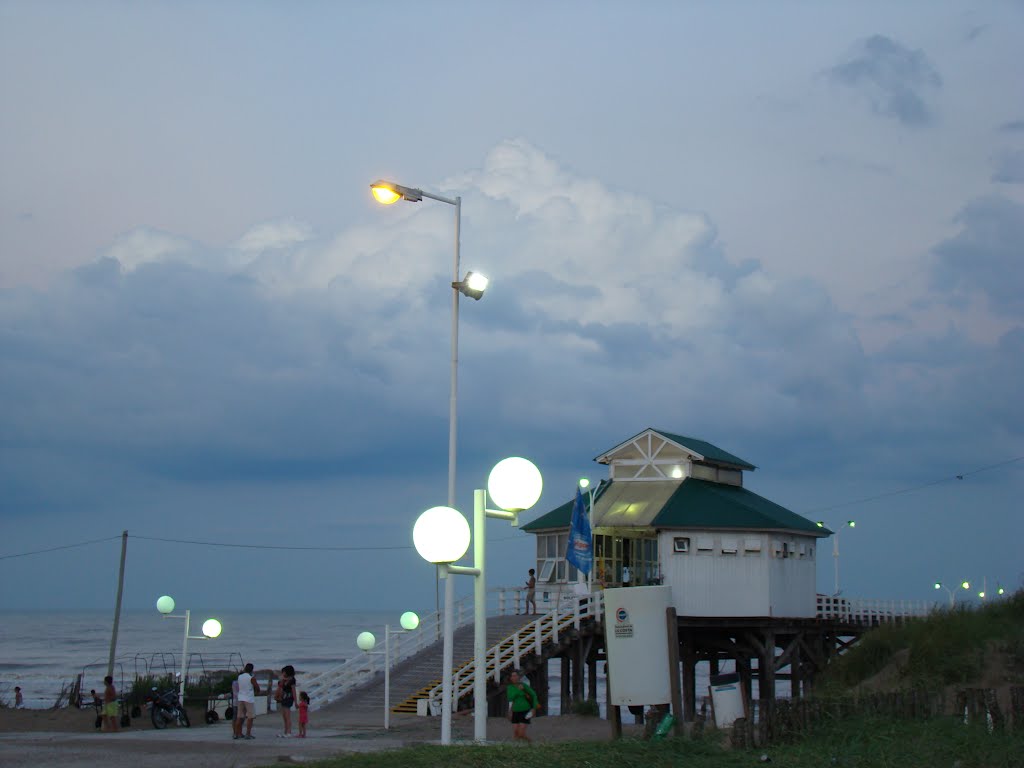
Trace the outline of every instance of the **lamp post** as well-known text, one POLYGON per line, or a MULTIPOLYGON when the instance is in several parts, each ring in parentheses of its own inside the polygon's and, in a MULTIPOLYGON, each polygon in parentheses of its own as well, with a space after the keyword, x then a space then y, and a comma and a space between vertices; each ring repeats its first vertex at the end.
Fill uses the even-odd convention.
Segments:
POLYGON ((202 636, 189 636, 190 626, 190 610, 185 610, 184 614, 172 614, 176 604, 172 597, 165 595, 159 598, 156 603, 157 610, 162 614, 164 619, 169 618, 179 618, 184 619, 184 631, 180 678, 179 697, 181 705, 184 709, 185 700, 186 665, 188 644, 189 639, 204 640, 217 638, 222 633, 222 625, 217 619, 211 618, 206 620, 202 626, 202 636))
POLYGON ((453 641, 452 605, 454 590, 451 574, 474 575, 474 741, 486 741, 486 721, 487 715, 485 658, 486 654, 486 517, 508 520, 514 526, 518 526, 518 513, 535 505, 540 496, 543 484, 541 474, 533 463, 523 458, 514 457, 502 460, 490 472, 486 489, 474 490, 474 519, 472 535, 474 542, 474 567, 453 565, 468 549, 470 536, 469 525, 461 513, 450 507, 435 507, 424 512, 416 522, 413 533, 415 548, 425 560, 439 565, 446 575, 442 682, 442 744, 451 744, 453 641), (487 493, 500 509, 487 509, 487 493))
MULTIPOLYGON (((588 492, 588 519, 592 536, 593 538, 593 525, 594 521, 593 514, 595 489, 592 487, 590 479, 585 477, 578 481, 579 487, 588 492)), ((591 567, 591 569, 587 575, 587 587, 589 592, 593 590, 592 584, 595 567, 591 567)))
MULTIPOLYGON (((834 582, 834 591, 833 596, 838 597, 840 593, 839 578, 839 558, 840 554, 839 545, 839 534, 840 528, 847 527, 852 528, 856 528, 856 521, 852 520, 847 520, 841 526, 836 528, 833 532, 834 582)), ((817 526, 821 528, 826 528, 824 521, 817 521, 817 526)))
MULTIPOLYGON (((390 639, 392 635, 404 634, 416 629, 419 625, 419 617, 415 612, 407 611, 400 616, 401 630, 392 630, 390 625, 385 625, 385 648, 383 652, 384 660, 385 691, 384 706, 384 724, 385 730, 390 730, 390 639)), ((368 654, 381 654, 372 650, 376 645, 376 638, 372 633, 364 631, 357 636, 356 642, 358 647, 368 654)))
POLYGON ((949 604, 951 610, 955 607, 955 596, 954 592, 940 582, 934 582, 934 590, 944 589, 947 593, 949 598, 949 604))

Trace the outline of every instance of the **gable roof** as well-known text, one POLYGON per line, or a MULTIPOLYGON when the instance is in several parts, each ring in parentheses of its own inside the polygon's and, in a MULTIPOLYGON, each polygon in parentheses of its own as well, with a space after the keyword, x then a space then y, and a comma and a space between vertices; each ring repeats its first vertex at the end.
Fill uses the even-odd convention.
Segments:
POLYGON ((707 461, 714 463, 731 465, 741 469, 755 470, 756 466, 706 441, 665 431, 652 428, 648 428, 600 455, 594 459, 600 463, 609 463, 611 455, 648 432, 652 432, 707 461))
MULTIPOLYGON (((823 537, 832 533, 829 529, 820 527, 814 522, 744 488, 691 478, 687 478, 681 482, 667 481, 664 485, 677 486, 659 510, 637 521, 637 527, 758 530, 781 530, 792 531, 823 537)), ((603 527, 608 524, 622 527, 623 523, 609 503, 626 497, 631 490, 649 492, 656 483, 638 483, 603 481, 599 487, 605 504, 595 503, 595 527, 603 527)), ((569 501, 523 526, 522 530, 529 532, 568 528, 571 520, 573 501, 569 501)))

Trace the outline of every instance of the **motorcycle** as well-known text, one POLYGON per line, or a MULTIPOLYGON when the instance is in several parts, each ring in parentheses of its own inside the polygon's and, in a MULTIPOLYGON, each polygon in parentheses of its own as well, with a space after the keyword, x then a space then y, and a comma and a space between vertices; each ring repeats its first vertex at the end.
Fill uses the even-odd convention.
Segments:
POLYGON ((190 722, 185 708, 180 704, 177 690, 173 689, 160 694, 154 686, 153 693, 149 699, 152 722, 155 729, 162 729, 171 724, 177 723, 180 727, 190 727, 190 722))

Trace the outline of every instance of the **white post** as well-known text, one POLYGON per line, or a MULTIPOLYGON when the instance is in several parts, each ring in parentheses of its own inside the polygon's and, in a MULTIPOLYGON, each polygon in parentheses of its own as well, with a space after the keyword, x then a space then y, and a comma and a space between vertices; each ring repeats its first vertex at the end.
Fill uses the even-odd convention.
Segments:
MULTIPOLYGON (((449 438, 448 475, 448 506, 455 509, 457 448, 457 407, 458 345, 459 291, 452 287, 451 351, 449 438)), ((454 199, 455 223, 453 274, 452 282, 460 282, 460 238, 461 216, 461 196, 454 199)))
POLYGON ((487 629, 485 568, 486 550, 486 490, 476 489, 474 493, 474 513, 473 522, 474 556, 475 567, 479 572, 474 581, 474 740, 483 743, 487 737, 487 703, 486 692, 487 688, 485 662, 487 629))
POLYGON ((179 690, 180 704, 183 709, 185 705, 185 686, 186 664, 187 653, 190 625, 190 610, 185 610, 185 621, 181 669, 181 678, 179 690))
POLYGON ((441 744, 446 745, 451 744, 452 715, 453 633, 454 574, 447 571, 445 581, 443 645, 442 686, 442 703, 441 744))
POLYGON ((384 724, 385 730, 389 730, 390 726, 390 629, 390 625, 385 625, 385 649, 384 660, 385 664, 384 673, 384 709, 385 713, 384 720, 384 724))
POLYGON ((834 561, 834 595, 837 596, 840 594, 839 583, 839 531, 837 530, 834 535, 834 545, 833 549, 834 561))

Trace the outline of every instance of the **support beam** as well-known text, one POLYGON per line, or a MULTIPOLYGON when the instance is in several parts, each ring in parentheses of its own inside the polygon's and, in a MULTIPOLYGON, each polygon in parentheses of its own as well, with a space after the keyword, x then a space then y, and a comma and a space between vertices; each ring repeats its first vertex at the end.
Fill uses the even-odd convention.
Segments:
POLYGON ((675 718, 675 732, 677 736, 682 734, 683 714, 682 694, 680 680, 680 647, 679 643, 677 615, 674 607, 667 607, 666 612, 666 619, 668 658, 668 672, 670 679, 671 710, 675 718))
POLYGON ((680 651, 680 657, 682 669, 682 697, 683 719, 687 722, 693 722, 696 717, 696 678, 695 674, 696 656, 694 645, 694 640, 692 632, 684 631, 680 651))

